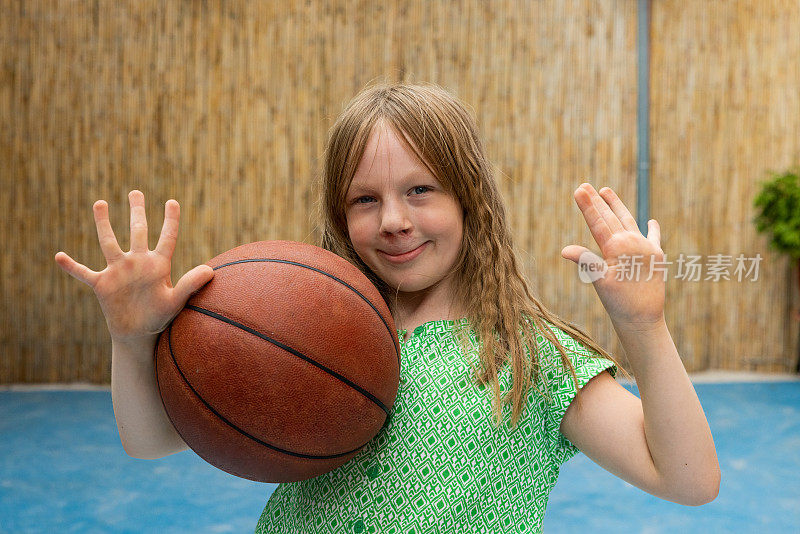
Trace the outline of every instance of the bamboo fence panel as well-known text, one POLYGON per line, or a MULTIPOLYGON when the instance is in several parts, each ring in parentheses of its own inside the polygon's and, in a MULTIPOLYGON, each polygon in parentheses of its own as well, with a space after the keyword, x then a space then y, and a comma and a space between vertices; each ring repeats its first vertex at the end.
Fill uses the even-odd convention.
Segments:
POLYGON ((783 170, 800 162, 800 69, 796 59, 800 54, 796 29, 800 14, 796 1, 744 1, 709 3, 654 1, 652 14, 651 117, 652 216, 662 224, 665 252, 676 260, 680 254, 702 255, 704 265, 715 255, 731 256, 730 280, 709 281, 704 267, 701 282, 674 280, 668 282, 667 310, 670 329, 688 369, 720 369, 793 372, 797 359, 797 264, 768 249, 766 237, 757 233, 752 220, 756 214, 752 203, 767 170, 783 170), (758 274, 739 281, 734 274, 735 260, 740 254, 749 259, 761 255, 758 274))
MULTIPOLYGON (((506 199, 519 256, 540 299, 555 312, 586 328, 606 348, 625 359, 594 289, 579 282, 573 263, 559 257, 561 248, 573 242, 597 249, 571 195, 582 181, 613 187, 635 213, 636 171, 636 1, 481 1, 157 2, 53 2, 0 0, 0 206, 8 225, 0 235, 3 303, 0 382, 107 382, 110 375, 110 339, 93 292, 58 270, 52 256, 60 249, 94 269, 104 268, 91 214, 91 203, 101 198, 109 201, 112 224, 123 249, 128 247, 127 193, 136 187, 145 193, 151 246, 156 244, 168 198, 181 202, 181 230, 173 261, 173 282, 192 267, 238 244, 264 238, 317 242, 315 185, 327 132, 345 103, 371 80, 433 81, 452 91, 474 110, 506 199)), ((789 370, 795 345, 796 324, 787 318, 797 290, 788 263, 770 253, 747 219, 756 179, 768 168, 782 168, 798 156, 797 65, 798 42, 788 30, 797 17, 788 1, 705 4, 654 2, 652 39, 652 216, 662 224, 666 253, 760 253, 764 258, 758 283, 668 282, 667 321, 689 371, 709 368, 789 370), (720 173, 728 185, 721 196, 720 173)))

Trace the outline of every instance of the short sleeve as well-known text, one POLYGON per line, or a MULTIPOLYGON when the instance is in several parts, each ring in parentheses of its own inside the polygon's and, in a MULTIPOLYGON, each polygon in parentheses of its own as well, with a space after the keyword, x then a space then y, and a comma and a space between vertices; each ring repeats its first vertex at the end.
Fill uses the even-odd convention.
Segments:
POLYGON ((566 354, 574 368, 578 383, 576 387, 569 369, 562 362, 560 353, 554 344, 542 336, 538 336, 541 371, 543 386, 549 394, 549 398, 545 398, 546 411, 545 428, 547 439, 547 447, 556 465, 561 465, 580 451, 560 431, 560 425, 565 412, 579 390, 595 376, 608 369, 612 376, 616 376, 617 368, 611 360, 601 357, 553 325, 549 325, 560 343, 564 346, 566 354))

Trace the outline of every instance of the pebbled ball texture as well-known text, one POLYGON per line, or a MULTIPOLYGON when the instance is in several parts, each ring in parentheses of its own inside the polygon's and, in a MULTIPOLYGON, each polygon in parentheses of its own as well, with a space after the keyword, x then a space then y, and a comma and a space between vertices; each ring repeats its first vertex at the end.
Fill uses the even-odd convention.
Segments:
POLYGON ((167 415, 186 444, 209 463, 233 475, 260 482, 283 482, 303 480, 328 472, 348 461, 381 430, 388 418, 398 390, 400 349, 395 327, 386 304, 373 284, 353 265, 333 253, 311 245, 289 241, 261 241, 236 247, 208 261, 216 276, 195 294, 160 336, 155 354, 158 386, 167 415))

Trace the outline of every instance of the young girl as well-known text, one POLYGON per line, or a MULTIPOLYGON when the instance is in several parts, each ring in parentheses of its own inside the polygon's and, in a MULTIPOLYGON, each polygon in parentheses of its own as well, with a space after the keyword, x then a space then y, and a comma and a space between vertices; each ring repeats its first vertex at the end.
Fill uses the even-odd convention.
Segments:
MULTIPOLYGON (((323 246, 354 263, 375 283, 390 306, 402 345, 401 382, 389 424, 352 460, 335 470, 309 480, 280 484, 269 500, 255 530, 260 533, 422 532, 540 532, 548 497, 563 463, 580 451, 613 474, 660 498, 692 506, 712 501, 718 493, 720 473, 710 428, 663 319, 665 278, 616 280, 623 257, 663 260, 658 223, 650 221, 647 239, 640 233, 631 214, 611 189, 582 184, 573 194, 609 268, 593 285, 610 317, 635 374, 641 400, 616 383, 617 362, 578 328, 548 311, 530 292, 516 262, 502 201, 473 119, 460 102, 435 85, 382 84, 365 89, 348 105, 331 130, 322 178, 323 246)), ((55 260, 68 273, 92 286, 98 296, 112 336, 112 398, 121 440, 127 453, 138 458, 158 458, 186 448, 164 413, 154 378, 152 358, 156 338, 192 294, 213 277, 212 268, 202 265, 190 270, 171 288, 170 263, 178 231, 179 205, 173 200, 166 202, 164 227, 155 250, 148 251, 143 194, 131 191, 131 251, 122 252, 109 225, 107 203, 99 200, 94 206, 97 231, 109 267, 98 274, 59 252, 55 260)), ((576 263, 587 249, 571 244, 560 253, 576 263)))

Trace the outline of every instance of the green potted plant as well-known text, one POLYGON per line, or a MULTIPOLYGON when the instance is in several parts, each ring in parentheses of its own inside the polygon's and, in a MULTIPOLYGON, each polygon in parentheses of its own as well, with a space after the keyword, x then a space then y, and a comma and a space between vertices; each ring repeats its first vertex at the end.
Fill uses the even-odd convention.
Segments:
MULTIPOLYGON (((760 191, 754 201, 754 206, 760 211, 753 221, 758 231, 770 234, 770 248, 789 255, 794 260, 800 262, 800 167, 796 167, 782 173, 770 172, 770 180, 762 182, 760 191)), ((800 357, 795 371, 800 372, 800 357)), ((800 268, 798 272, 800 277, 800 268)))

